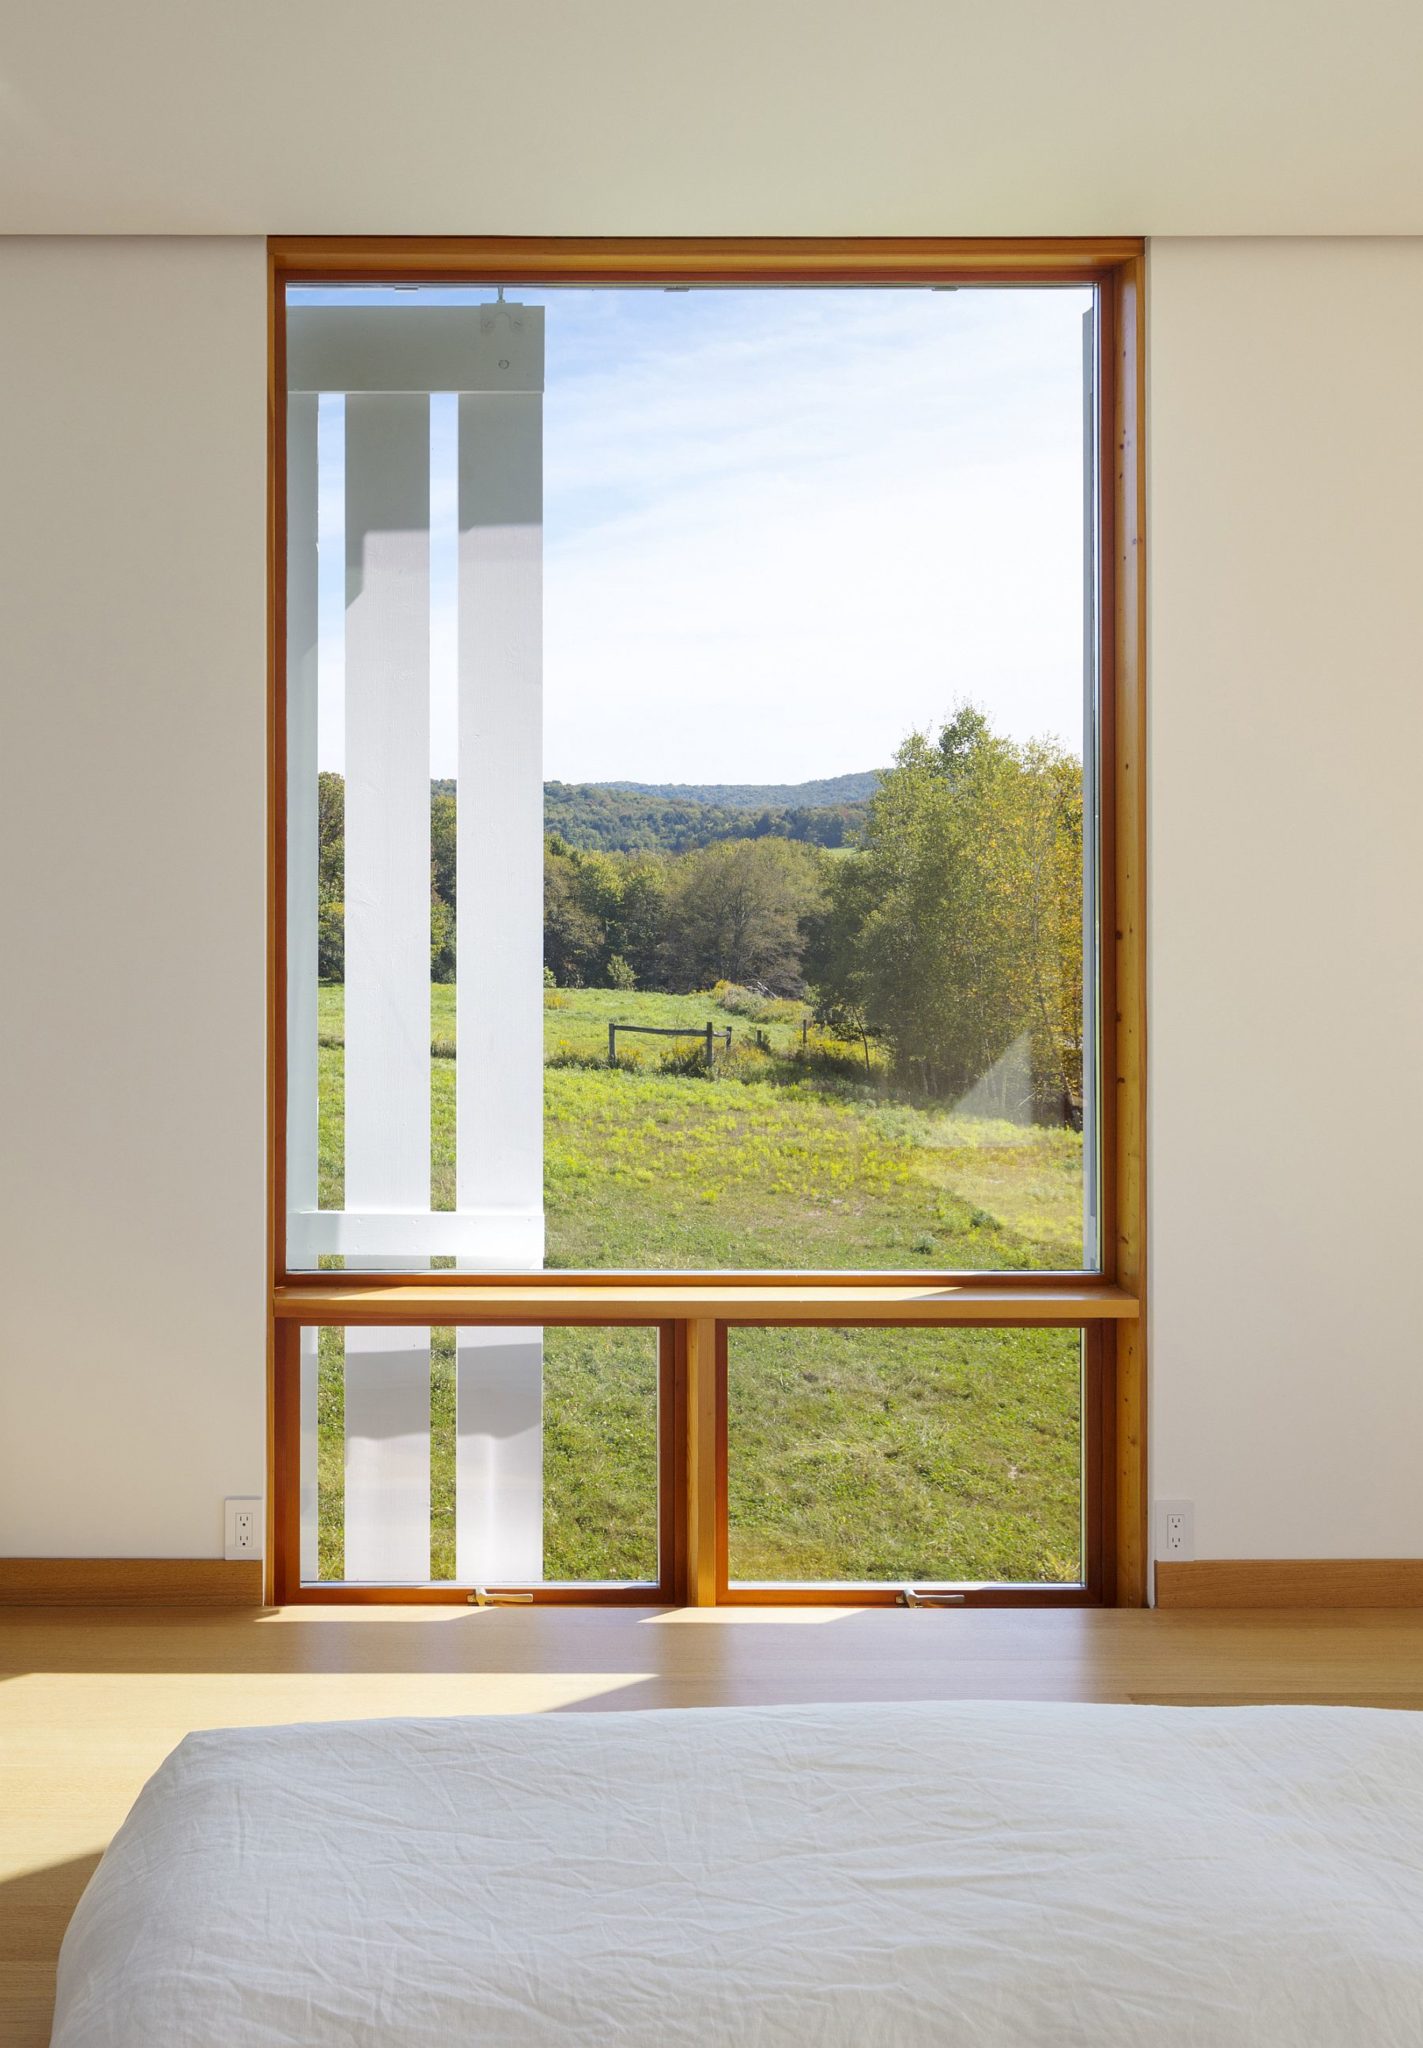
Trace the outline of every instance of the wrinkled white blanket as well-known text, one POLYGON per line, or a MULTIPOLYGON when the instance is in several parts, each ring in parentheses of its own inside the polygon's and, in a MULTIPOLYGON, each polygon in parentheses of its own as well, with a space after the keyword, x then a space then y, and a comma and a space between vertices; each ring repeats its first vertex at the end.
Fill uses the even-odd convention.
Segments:
POLYGON ((346 1723, 190 1735, 148 1783, 77 1908, 61 1957, 55 2048, 346 2048, 626 2048, 803 2048, 1074 2048, 1418 2048, 1423 2041, 1423 1716, 1347 1709, 1206 1709, 921 1703, 346 1723))

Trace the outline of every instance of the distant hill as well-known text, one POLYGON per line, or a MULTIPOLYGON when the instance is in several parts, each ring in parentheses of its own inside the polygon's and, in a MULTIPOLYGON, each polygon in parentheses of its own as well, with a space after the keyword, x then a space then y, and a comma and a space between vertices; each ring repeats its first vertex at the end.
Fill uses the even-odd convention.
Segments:
POLYGON ((873 770, 794 785, 649 785, 624 782, 597 784, 545 784, 545 830, 577 848, 610 851, 684 851, 730 837, 780 836, 836 848, 856 839, 865 821, 867 802, 879 777, 873 770))
POLYGON ((879 779, 879 771, 871 770, 793 784, 650 784, 622 781, 585 785, 547 785, 552 788, 573 787, 611 790, 667 799, 683 800, 735 810, 781 809, 786 810, 865 803, 872 794, 879 779))

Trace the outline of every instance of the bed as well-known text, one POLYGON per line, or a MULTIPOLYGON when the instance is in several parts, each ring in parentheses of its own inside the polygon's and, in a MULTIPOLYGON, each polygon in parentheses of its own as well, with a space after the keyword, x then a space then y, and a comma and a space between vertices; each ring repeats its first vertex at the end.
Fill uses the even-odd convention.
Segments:
POLYGON ((588 2048, 588 2044, 1006 2048, 1226 2048, 1416 2048, 1423 2039, 1423 1717, 1333 1707, 1227 1709, 914 1703, 362 1722, 190 1734, 147 1784, 78 1906, 61 1954, 54 2048, 588 2048))

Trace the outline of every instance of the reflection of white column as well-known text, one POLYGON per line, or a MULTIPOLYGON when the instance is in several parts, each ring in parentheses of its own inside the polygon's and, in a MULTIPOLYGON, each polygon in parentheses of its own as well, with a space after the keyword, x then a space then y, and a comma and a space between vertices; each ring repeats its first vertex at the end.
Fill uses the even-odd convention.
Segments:
POLYGON ((540 1580, 543 1572, 542 1333, 536 1328, 469 1328, 457 1332, 456 1575, 462 1582, 495 1585, 540 1580))
POLYGON ((302 1328, 299 1334, 300 1427, 299 1440, 299 1575, 303 1582, 315 1581, 319 1576, 319 1500, 318 1477, 319 1453, 318 1424, 319 1383, 319 1331, 314 1328, 302 1328))
MULTIPOLYGON (((346 400, 345 1207, 351 1210, 426 1212, 430 1207, 429 448, 429 403, 427 395, 350 393, 346 400)), ((351 1580, 425 1580, 430 1568, 430 1358, 428 1330, 351 1330, 346 1334, 345 1576, 351 1580)), ((373 1255, 370 1264, 403 1263, 373 1255)))
MULTIPOLYGON (((543 316, 539 308, 483 308, 481 327, 506 387, 464 393, 459 402, 459 677, 457 1091, 457 1208, 470 1219, 459 1264, 474 1269, 529 1270, 542 1266, 542 426, 543 316)), ((460 1331, 457 1349, 457 1576, 469 1582, 536 1580, 542 1576, 542 1341, 538 1329, 460 1331)))
MULTIPOLYGON (((316 1209, 318 1188, 318 987, 317 546, 317 395, 296 392, 288 399, 287 480, 288 567, 286 601, 287 811, 286 905, 287 1065, 286 1181, 288 1211, 316 1209)), ((317 1429, 317 1332, 305 1328, 300 1334, 299 1569, 304 1581, 318 1576, 317 1429)))

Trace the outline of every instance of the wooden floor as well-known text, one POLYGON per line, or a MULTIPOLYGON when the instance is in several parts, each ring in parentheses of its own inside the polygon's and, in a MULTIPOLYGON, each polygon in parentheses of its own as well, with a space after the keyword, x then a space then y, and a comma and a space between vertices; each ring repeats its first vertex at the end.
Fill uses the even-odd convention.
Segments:
POLYGON ((145 1779, 187 1731, 197 1727, 407 1714, 580 1711, 757 1702, 971 1697, 1197 1704, 1312 1702, 1423 1708, 1423 1612, 1139 1612, 1043 1611, 449 1609, 371 1607, 227 1612, 0 1608, 0 2044, 47 2043, 55 1956, 71 1911, 99 1856, 145 1779))

